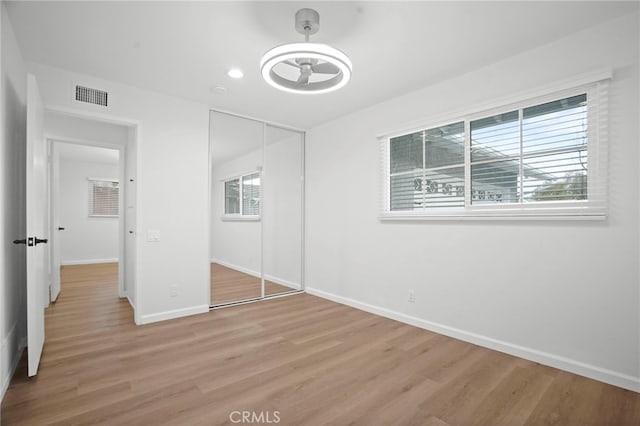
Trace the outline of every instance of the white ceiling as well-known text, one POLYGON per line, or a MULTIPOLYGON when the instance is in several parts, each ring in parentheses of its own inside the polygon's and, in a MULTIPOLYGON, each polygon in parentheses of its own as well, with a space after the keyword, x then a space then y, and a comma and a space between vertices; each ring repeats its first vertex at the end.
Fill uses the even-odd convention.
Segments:
POLYGON ((455 2, 5 2, 25 59, 202 102, 214 107, 293 126, 307 128, 387 99, 469 71, 637 9, 639 2, 586 1, 550 2, 455 2), (261 55, 275 45, 303 40, 293 27, 293 16, 300 7, 314 7, 320 14, 320 31, 311 40, 328 43, 348 54, 353 61, 353 78, 347 87, 337 92, 321 95, 296 95, 277 91, 263 81, 258 70, 261 55), (233 65, 244 69, 245 78, 238 81, 229 79, 224 72, 233 65), (227 88, 226 93, 216 93, 212 88, 218 84, 227 88))

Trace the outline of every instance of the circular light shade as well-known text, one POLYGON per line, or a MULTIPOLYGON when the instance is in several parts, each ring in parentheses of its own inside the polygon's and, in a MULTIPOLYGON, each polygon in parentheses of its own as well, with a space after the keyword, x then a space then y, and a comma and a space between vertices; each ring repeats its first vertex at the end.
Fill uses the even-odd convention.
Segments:
POLYGON ((291 43, 275 47, 267 52, 263 57, 260 64, 262 75, 266 82, 277 89, 292 93, 315 94, 325 93, 337 90, 346 85, 350 81, 352 70, 352 64, 348 57, 342 52, 328 45, 309 42, 305 43, 291 43), (306 82, 300 82, 303 66, 307 67, 306 82), (335 72, 327 72, 327 70, 335 70, 335 72))

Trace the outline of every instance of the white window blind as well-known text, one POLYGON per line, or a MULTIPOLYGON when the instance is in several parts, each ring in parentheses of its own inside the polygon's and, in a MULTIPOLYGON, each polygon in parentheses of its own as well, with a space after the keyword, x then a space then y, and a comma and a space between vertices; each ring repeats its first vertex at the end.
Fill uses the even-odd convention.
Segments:
POLYGON ((577 95, 477 120, 471 121, 471 204, 526 203, 549 201, 588 200, 588 166, 587 93, 577 95))
POLYGON ((240 214, 240 190, 239 179, 232 179, 224 183, 225 199, 225 214, 240 214))
POLYGON ((119 214, 119 182, 112 180, 89 179, 89 216, 100 217, 117 217, 119 214))
POLYGON ((254 173, 242 177, 242 195, 243 203, 242 214, 256 216, 260 214, 260 173, 254 173))
POLYGON ((417 218, 435 216, 518 216, 523 217, 554 216, 604 216, 606 212, 607 93, 608 81, 602 80, 595 83, 542 96, 482 113, 473 113, 453 119, 446 124, 381 138, 383 177, 383 199, 382 218, 417 218))
POLYGON ((261 179, 260 172, 256 171, 232 178, 223 181, 224 189, 224 214, 227 218, 240 217, 249 217, 254 218, 259 217, 260 213, 261 185, 261 179))
POLYGON ((390 139, 390 188, 391 192, 390 201, 390 207, 391 211, 412 210, 423 210, 428 208, 464 206, 464 122, 458 122, 453 124, 442 126, 390 139))

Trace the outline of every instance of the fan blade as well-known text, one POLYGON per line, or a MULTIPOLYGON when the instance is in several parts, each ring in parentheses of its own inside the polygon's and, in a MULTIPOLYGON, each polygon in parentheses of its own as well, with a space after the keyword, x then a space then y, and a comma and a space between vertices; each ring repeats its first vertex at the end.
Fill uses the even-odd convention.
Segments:
POLYGON ((314 65, 311 68, 314 73, 327 74, 337 74, 340 72, 339 68, 335 65, 331 63, 327 62, 325 62, 320 64, 314 65))
POLYGON ((288 65, 292 66, 299 69, 301 68, 301 66, 295 62, 290 60, 287 60, 282 62, 288 65))
POLYGON ((310 72, 305 72, 303 71, 298 79, 296 83, 296 86, 305 85, 303 84, 308 84, 309 80, 310 72))

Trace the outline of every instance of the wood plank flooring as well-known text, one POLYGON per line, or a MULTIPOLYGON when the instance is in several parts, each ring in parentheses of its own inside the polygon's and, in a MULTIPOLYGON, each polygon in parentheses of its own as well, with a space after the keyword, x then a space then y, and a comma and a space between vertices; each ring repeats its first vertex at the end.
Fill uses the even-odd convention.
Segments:
MULTIPOLYGON (((215 305, 257 298, 261 297, 261 279, 256 277, 216 263, 211 263, 211 304, 215 305)), ((295 291, 292 288, 275 283, 271 281, 265 280, 265 295, 271 295, 295 291)))
POLYGON ((265 422, 276 416, 282 425, 534 425, 606 425, 619 426, 640 424, 640 394, 625 390, 386 319, 305 294, 223 309, 200 315, 136 327, 128 303, 118 299, 116 265, 64 267, 60 299, 46 311, 46 341, 38 377, 27 379, 24 358, 2 403, 2 425, 95 424, 128 425, 212 425, 235 424, 245 410, 265 422))

